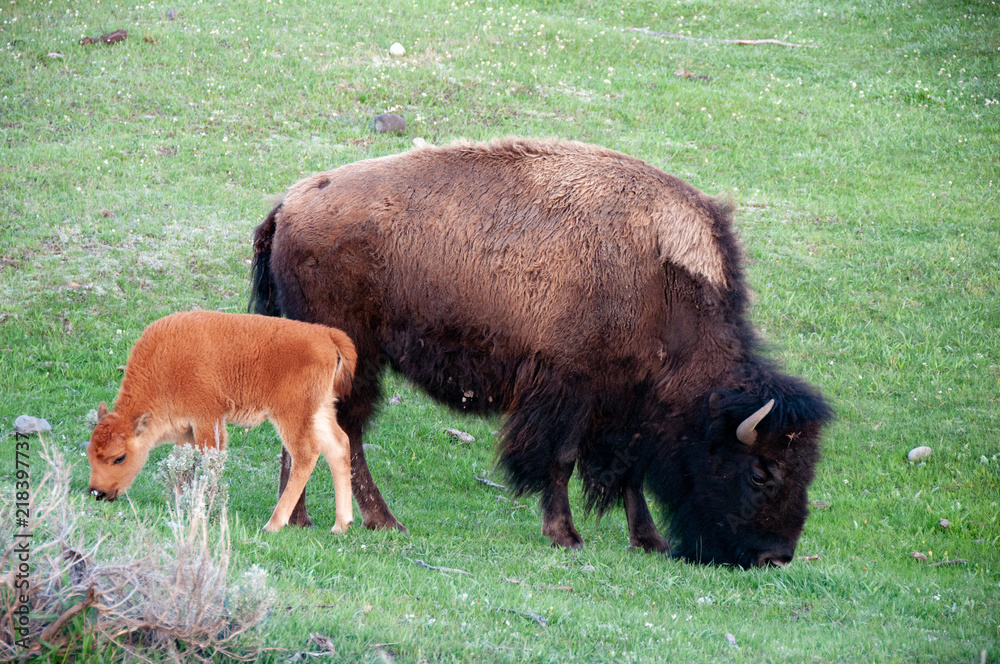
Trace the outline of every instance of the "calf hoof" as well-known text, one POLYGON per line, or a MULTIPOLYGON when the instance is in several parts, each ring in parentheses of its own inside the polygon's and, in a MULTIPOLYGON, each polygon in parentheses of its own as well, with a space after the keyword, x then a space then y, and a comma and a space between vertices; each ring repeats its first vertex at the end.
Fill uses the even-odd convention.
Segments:
POLYGON ((269 520, 262 529, 268 532, 274 533, 278 532, 282 529, 282 525, 272 520, 269 520))
POLYGON ((332 534, 337 535, 342 534, 347 532, 352 521, 347 522, 342 524, 341 523, 337 523, 332 527, 331 532, 332 534))

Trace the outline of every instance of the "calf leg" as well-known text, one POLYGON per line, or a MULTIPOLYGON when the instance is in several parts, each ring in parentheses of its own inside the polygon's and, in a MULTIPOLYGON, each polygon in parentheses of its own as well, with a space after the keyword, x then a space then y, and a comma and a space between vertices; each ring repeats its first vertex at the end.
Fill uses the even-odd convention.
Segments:
POLYGON ((289 475, 270 519, 263 528, 270 532, 277 532, 287 523, 295 505, 302 493, 318 459, 320 446, 316 439, 312 424, 308 422, 290 426, 286 425, 278 428, 285 448, 292 444, 295 453, 289 452, 292 461, 289 475))
MULTIPOLYGON (((304 487, 289 517, 289 524, 304 527, 313 527, 313 522, 306 510, 305 500, 306 492, 304 487)), ((292 467, 292 459, 286 448, 282 445, 281 464, 278 497, 282 496, 285 490, 292 467)))
POLYGON ((350 461, 350 443, 348 435, 338 425, 335 412, 332 407, 322 407, 315 417, 315 426, 317 438, 319 439, 321 452, 327 460, 333 477, 336 508, 336 520, 332 532, 336 534, 345 532, 353 521, 350 461))
POLYGON ((193 422, 190 435, 186 434, 181 438, 186 442, 192 442, 203 452, 208 449, 218 449, 222 450, 226 449, 228 438, 225 420, 221 417, 213 421, 203 421, 193 422))

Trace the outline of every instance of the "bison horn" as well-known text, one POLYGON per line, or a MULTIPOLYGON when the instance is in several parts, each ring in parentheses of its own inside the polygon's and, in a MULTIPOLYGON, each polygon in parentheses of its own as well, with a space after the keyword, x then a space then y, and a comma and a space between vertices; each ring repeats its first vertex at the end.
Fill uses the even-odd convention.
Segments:
POLYGON ((747 445, 753 445, 756 441, 757 434, 755 428, 771 410, 774 404, 774 399, 770 399, 766 404, 751 415, 742 422, 737 429, 736 435, 738 440, 747 445))

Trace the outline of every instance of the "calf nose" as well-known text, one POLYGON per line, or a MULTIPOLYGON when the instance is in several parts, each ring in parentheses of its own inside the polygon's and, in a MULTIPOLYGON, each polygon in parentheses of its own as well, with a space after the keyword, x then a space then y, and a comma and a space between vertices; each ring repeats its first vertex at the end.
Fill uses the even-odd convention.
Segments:
POLYGON ((757 565, 761 567, 773 566, 782 567, 792 562, 794 550, 786 548, 778 548, 760 553, 757 557, 757 565))
POLYGON ((95 489, 91 487, 89 492, 93 495, 97 501, 103 500, 106 496, 105 492, 95 489))

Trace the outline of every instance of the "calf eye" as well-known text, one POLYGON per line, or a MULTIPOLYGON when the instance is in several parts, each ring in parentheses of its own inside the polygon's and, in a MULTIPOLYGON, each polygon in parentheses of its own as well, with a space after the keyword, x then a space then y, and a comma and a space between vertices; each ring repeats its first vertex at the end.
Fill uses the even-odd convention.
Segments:
POLYGON ((126 454, 123 454, 114 460, 113 465, 118 465, 124 462, 126 458, 126 454))

